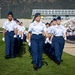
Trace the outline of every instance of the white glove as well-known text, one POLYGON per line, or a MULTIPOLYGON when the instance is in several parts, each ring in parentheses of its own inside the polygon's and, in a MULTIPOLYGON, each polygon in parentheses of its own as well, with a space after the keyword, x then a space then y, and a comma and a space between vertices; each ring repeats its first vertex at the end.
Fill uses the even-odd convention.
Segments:
POLYGON ((4 41, 5 43, 5 38, 3 36, 2 41, 4 41))
POLYGON ((45 44, 46 43, 48 43, 49 39, 50 38, 46 38, 45 44))
POLYGON ((52 44, 52 42, 50 41, 47 42, 50 44, 52 44))
POLYGON ((23 37, 20 38, 23 40, 23 37))
POLYGON ((21 35, 18 36, 21 38, 21 35))
POLYGON ((26 40, 28 42, 29 42, 27 38, 26 40))
POLYGON ((47 43, 49 40, 49 38, 46 38, 47 43))
POLYGON ((67 39, 65 36, 64 40, 66 41, 67 39))
POLYGON ((28 45, 31 46, 31 43, 29 41, 28 45))
POLYGON ((16 36, 18 35, 14 35, 14 38, 18 37, 16 36))
POLYGON ((47 41, 45 41, 45 44, 47 44, 47 41))

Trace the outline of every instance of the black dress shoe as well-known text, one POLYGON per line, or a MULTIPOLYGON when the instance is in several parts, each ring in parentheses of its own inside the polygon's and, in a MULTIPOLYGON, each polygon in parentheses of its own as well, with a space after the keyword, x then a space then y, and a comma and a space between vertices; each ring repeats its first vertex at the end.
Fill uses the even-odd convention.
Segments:
POLYGON ((39 67, 37 68, 39 69, 43 68, 41 67, 43 66, 39 67))
POLYGON ((53 58, 49 58, 53 61, 55 61, 55 59, 53 58))
POLYGON ((63 60, 60 61, 63 62, 63 60))
POLYGON ((60 65, 61 62, 60 63, 58 60, 57 65, 60 65))
POLYGON ((11 58, 10 55, 6 55, 5 58, 6 59, 10 59, 11 58))
POLYGON ((60 65, 61 62, 56 60, 55 63, 58 65, 60 65))
POLYGON ((31 61, 31 64, 33 64, 33 61, 31 61))
POLYGON ((33 67, 35 71, 38 70, 38 66, 37 65, 33 65, 35 66, 33 67))

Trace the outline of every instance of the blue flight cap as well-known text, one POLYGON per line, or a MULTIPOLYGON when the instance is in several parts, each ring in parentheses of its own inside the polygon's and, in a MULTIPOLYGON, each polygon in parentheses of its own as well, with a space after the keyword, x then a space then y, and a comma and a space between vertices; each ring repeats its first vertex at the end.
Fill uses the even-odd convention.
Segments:
POLYGON ((32 22, 34 22, 35 18, 39 16, 41 16, 41 14, 40 13, 36 13, 32 22))
POLYGON ((59 16, 58 15, 57 20, 61 20, 61 17, 59 16))
POLYGON ((35 18, 39 16, 41 16, 41 14, 40 13, 36 13, 35 16, 35 18))
POLYGON ((58 19, 55 18, 51 21, 56 21, 58 19))
POLYGON ((13 13, 10 11, 9 10, 8 15, 12 15, 13 17, 13 13))

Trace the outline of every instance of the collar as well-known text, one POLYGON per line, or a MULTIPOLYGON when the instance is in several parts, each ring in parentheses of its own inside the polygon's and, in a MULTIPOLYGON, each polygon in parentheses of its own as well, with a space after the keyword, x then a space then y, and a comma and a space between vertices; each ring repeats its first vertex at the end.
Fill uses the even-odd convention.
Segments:
POLYGON ((7 22, 11 22, 9 23, 13 22, 13 20, 11 21, 7 20, 7 22))
MULTIPOLYGON (((34 21, 35 24, 38 24, 36 23, 38 22, 34 21)), ((42 23, 40 20, 39 23, 42 23)))

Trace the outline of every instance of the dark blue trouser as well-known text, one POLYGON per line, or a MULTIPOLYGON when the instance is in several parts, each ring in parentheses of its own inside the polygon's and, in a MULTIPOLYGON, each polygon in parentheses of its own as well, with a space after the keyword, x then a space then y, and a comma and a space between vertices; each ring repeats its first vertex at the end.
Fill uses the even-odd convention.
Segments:
POLYGON ((53 42, 49 51, 49 54, 50 58, 55 59, 55 56, 54 49, 53 42))
POLYGON ((18 53, 18 39, 17 38, 18 37, 14 38, 14 51, 15 57, 18 53))
POLYGON ((26 42, 26 35, 24 33, 23 42, 26 42))
POLYGON ((51 44, 47 43, 48 44, 45 44, 44 52, 49 56, 50 54, 51 44))
POLYGON ((33 34, 31 37, 31 51, 33 60, 33 64, 39 65, 37 66, 40 67, 42 66, 42 55, 44 44, 44 38, 42 34, 38 35, 33 34))
POLYGON ((17 50, 17 54, 19 54, 23 41, 21 38, 22 37, 17 36, 17 40, 18 42, 17 46, 18 46, 17 50))
POLYGON ((31 46, 29 46, 29 47, 29 52, 32 57, 31 46))
POLYGON ((12 31, 13 32, 8 32, 8 30, 5 34, 5 38, 6 46, 6 55, 10 55, 13 59, 14 55, 14 39, 13 35, 14 37, 14 32, 12 31))
POLYGON ((55 54, 55 58, 57 61, 61 61, 61 58, 64 46, 64 40, 63 36, 59 37, 54 36, 53 40, 54 50, 55 54))

